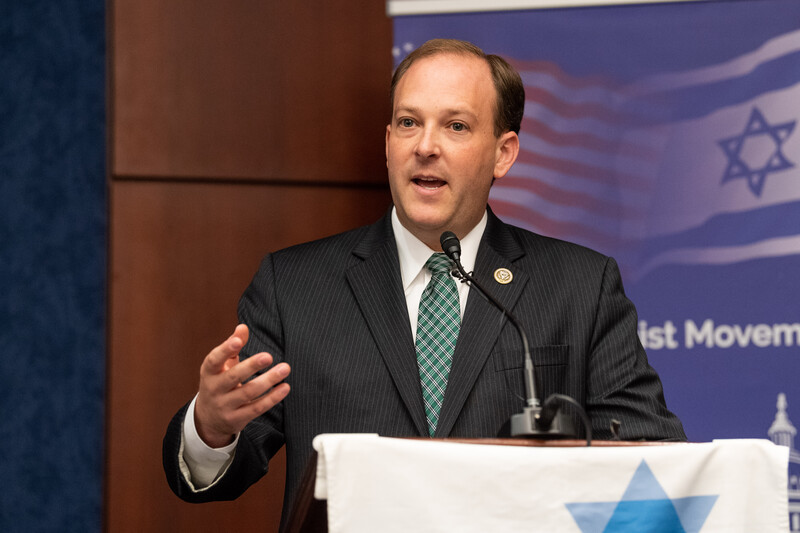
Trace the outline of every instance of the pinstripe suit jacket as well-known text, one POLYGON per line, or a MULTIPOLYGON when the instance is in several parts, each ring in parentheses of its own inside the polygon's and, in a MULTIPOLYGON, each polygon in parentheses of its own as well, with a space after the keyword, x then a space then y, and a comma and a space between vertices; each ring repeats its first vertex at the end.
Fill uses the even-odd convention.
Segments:
MULTIPOLYGON (((285 249, 267 256, 240 301, 239 318, 252 332, 244 354, 267 351, 292 366, 291 393, 279 406, 249 424, 242 433, 229 471, 207 491, 192 493, 179 472, 177 462, 184 408, 173 419, 164 442, 164 463, 170 485, 179 496, 192 502, 235 498, 266 472, 269 458, 285 443, 288 458, 284 518, 310 453, 313 436, 329 432, 376 432, 386 436, 426 436, 427 430, 414 347, 389 215, 377 223, 329 238, 285 249)), ((623 292, 619 272, 614 260, 574 244, 547 238, 504 224, 491 213, 479 248, 474 276, 517 316, 528 334, 539 383, 539 397, 561 392, 580 402, 590 415, 596 439, 610 438, 610 418, 620 419, 622 439, 686 439, 680 422, 665 406, 661 384, 638 340, 636 311, 623 292), (493 271, 503 266, 515 276, 509 285, 493 282, 493 271)), ((494 437, 505 422, 523 407, 522 356, 518 332, 484 299, 472 293, 468 299, 435 437, 494 437)))

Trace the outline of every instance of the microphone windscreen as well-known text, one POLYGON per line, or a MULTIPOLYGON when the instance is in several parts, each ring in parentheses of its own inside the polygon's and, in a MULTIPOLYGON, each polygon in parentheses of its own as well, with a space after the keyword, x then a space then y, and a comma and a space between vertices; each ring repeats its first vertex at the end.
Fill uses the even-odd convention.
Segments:
POLYGON ((459 238, 452 232, 450 231, 444 231, 440 237, 440 242, 443 252, 450 258, 455 261, 460 255, 461 251, 459 238))

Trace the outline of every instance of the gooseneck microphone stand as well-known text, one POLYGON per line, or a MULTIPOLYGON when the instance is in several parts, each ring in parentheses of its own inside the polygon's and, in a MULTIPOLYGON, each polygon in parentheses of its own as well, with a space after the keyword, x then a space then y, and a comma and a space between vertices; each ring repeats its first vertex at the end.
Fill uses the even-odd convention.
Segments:
POLYGON ((559 409, 564 404, 570 404, 574 406, 585 426, 587 445, 591 444, 591 424, 583 408, 573 399, 565 395, 553 394, 546 399, 543 405, 540 405, 536 392, 534 368, 527 337, 517 318, 478 283, 476 279, 463 268, 460 259, 461 250, 459 238, 452 232, 444 231, 439 240, 444 252, 456 266, 459 278, 468 283, 506 316, 519 333, 524 351, 524 384, 526 399, 522 412, 512 416, 510 420, 510 436, 515 437, 524 437, 540 439, 579 438, 570 418, 559 409))

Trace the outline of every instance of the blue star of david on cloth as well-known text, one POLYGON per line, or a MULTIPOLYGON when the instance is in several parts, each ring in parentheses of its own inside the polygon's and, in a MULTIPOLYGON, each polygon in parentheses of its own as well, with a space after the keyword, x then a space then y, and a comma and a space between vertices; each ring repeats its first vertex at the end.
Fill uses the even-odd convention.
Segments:
POLYGON ((786 122, 782 124, 770 125, 758 108, 753 108, 747 124, 741 134, 717 141, 728 158, 728 163, 722 178, 722 183, 738 179, 745 179, 753 194, 760 197, 768 174, 792 168, 794 164, 786 158, 782 152, 782 145, 791 134, 797 121, 786 122))
POLYGON ((719 495, 696 496, 670 499, 661 486, 644 460, 642 460, 620 501, 567 503, 566 505, 582 533, 699 533, 719 495))

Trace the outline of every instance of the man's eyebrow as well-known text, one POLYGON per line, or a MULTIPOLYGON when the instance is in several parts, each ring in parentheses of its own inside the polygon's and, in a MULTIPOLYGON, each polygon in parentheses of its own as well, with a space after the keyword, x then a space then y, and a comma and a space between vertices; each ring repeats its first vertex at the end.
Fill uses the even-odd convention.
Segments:
POLYGON ((399 105, 395 107, 395 114, 399 112, 405 113, 409 113, 413 114, 418 113, 419 109, 417 107, 406 105, 399 105))
MULTIPOLYGON (((478 117, 475 113, 465 108, 451 108, 440 111, 440 115, 449 117, 461 115, 465 115, 473 119, 477 119, 478 117)), ((403 113, 415 114, 419 113, 419 108, 415 106, 401 104, 395 107, 394 114, 403 113)))

